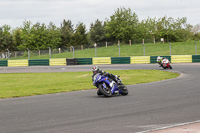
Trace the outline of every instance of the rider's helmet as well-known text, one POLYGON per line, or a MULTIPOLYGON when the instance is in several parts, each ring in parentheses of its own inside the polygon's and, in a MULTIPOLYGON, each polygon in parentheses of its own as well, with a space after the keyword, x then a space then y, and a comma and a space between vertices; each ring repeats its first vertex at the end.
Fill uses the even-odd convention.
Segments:
POLYGON ((161 62, 162 58, 163 57, 158 56, 157 58, 157 62, 161 62))
POLYGON ((99 67, 98 66, 94 66, 92 69, 94 75, 95 74, 99 72, 99 67))

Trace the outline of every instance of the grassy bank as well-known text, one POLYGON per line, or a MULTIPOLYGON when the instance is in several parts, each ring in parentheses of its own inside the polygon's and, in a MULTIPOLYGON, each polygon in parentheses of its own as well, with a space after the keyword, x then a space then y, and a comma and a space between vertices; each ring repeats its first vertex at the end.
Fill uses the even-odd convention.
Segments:
MULTIPOLYGON (((196 54, 195 51, 195 43, 193 42, 178 42, 174 43, 171 43, 171 55, 192 55, 196 54)), ((150 44, 145 44, 145 55, 148 56, 168 55, 170 55, 170 50, 169 45, 168 43, 162 44, 156 44, 148 43, 150 44)), ((138 56, 143 56, 144 54, 143 46, 142 44, 139 44, 135 45, 121 45, 120 48, 120 55, 121 57, 138 56)), ((118 57, 119 55, 119 48, 116 44, 115 46, 102 47, 98 47, 97 50, 97 57, 118 57)), ((75 58, 90 58, 95 57, 95 50, 94 48, 90 48, 90 49, 79 50, 75 50, 75 58)), ((52 54, 52 57, 50 58, 73 58, 73 52, 69 52, 65 51, 65 52, 58 54, 52 54)), ((47 54, 38 56, 38 54, 31 54, 30 59, 48 59, 51 57, 47 54)), ((198 40, 197 45, 197 54, 200 54, 200 43, 198 40)), ((29 57, 25 57, 21 56, 23 57, 11 58, 12 59, 26 59, 29 57)))
MULTIPOLYGON (((91 80, 92 73, 90 72, 66 72, 64 73, 24 73, 4 74, 0 74, 0 85, 1 83, 0 92, 0 99, 5 98, 20 97, 38 95, 49 94, 63 92, 82 90, 91 89, 95 88, 92 84, 92 78, 91 80)), ((121 76, 122 81, 123 79, 123 83, 127 85, 134 84, 144 83, 156 81, 172 78, 179 76, 179 75, 180 74, 163 71, 153 70, 124 70, 118 71, 107 71, 121 76)))

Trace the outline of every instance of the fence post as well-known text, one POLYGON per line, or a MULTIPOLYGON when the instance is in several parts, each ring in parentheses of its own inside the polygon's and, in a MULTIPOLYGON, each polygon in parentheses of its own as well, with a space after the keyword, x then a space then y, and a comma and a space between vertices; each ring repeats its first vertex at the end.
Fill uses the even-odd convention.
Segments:
POLYGON ((107 47, 107 40, 106 42, 106 49, 107 47))
POLYGON ((170 42, 167 43, 169 43, 170 53, 170 57, 171 55, 171 46, 170 42))
POLYGON ((27 47, 28 53, 28 58, 30 61, 30 52, 28 48, 27 47))
MULTIPOLYGON (((145 45, 144 45, 144 41, 143 41, 143 51, 144 51, 144 56, 145 56, 145 45)), ((144 39, 143 39, 144 40, 144 39)))
POLYGON ((51 48, 49 46, 49 50, 50 60, 51 58, 51 48))
POLYGON ((39 51, 39 57, 40 55, 40 49, 39 51))
POLYGON ((81 50, 83 50, 83 45, 81 45, 81 50))
POLYGON ((131 47, 131 40, 129 40, 129 43, 131 47))
POLYGON ((59 55, 61 52, 61 48, 59 48, 59 55))
POLYGON ((119 58, 120 56, 120 44, 118 42, 119 52, 119 58))
POLYGON ((17 58, 17 52, 15 52, 15 58, 17 58))
POLYGON ((196 41, 194 41, 195 43, 195 53, 197 56, 197 46, 196 41))
POLYGON ((96 51, 97 44, 95 42, 94 46, 95 48, 95 57, 97 57, 97 49, 96 51))
POLYGON ((8 54, 8 61, 10 58, 10 53, 8 49, 7 48, 8 54))
POLYGON ((75 47, 71 46, 73 53, 73 59, 74 57, 74 48, 75 47))

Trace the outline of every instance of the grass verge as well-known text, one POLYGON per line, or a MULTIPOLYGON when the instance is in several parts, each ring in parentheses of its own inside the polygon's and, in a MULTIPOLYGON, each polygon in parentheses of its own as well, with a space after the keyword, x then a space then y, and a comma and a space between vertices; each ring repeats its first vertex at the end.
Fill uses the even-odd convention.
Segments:
MULTIPOLYGON (((92 78, 91 80, 92 73, 90 72, 65 72, 63 73, 22 73, 4 74, 0 74, 0 85, 1 83, 0 92, 0 98, 2 99, 7 98, 20 97, 38 95, 57 93, 61 92, 76 91, 81 90, 92 89, 96 88, 92 85, 92 78)), ((177 77, 180 75, 177 73, 173 73, 164 71, 154 70, 113 70, 107 72, 111 73, 116 74, 121 76, 123 83, 127 85, 134 84, 146 83, 151 82, 168 79, 177 77)))
MULTIPOLYGON (((192 40, 192 42, 181 42, 171 43, 171 55, 195 55, 195 44, 192 40)), ((145 46, 145 55, 148 56, 159 56, 170 55, 170 50, 169 45, 168 43, 160 44, 146 43, 145 46)), ((123 57, 138 56, 142 56, 144 55, 143 51, 143 45, 141 44, 136 44, 129 46, 131 45, 125 44, 127 45, 121 45, 120 48, 120 56, 123 57)), ((119 57, 119 47, 116 45, 112 45, 114 46, 102 47, 98 47, 97 50, 97 57, 119 57)), ((76 57, 74 58, 90 58, 95 57, 95 50, 94 48, 90 48, 90 49, 79 50, 75 50, 74 56, 76 57)), ((56 54, 52 54, 52 57, 50 58, 73 58, 73 52, 63 52, 65 53, 56 54)), ((33 54, 31 52, 30 59, 48 59, 51 57, 47 54, 48 55, 43 55, 33 54)), ((198 41, 196 42, 197 46, 197 54, 200 54, 200 42, 198 41)), ((25 56, 27 57, 20 56, 22 57, 15 57, 11 58, 11 60, 20 59, 26 59, 29 57, 25 56)), ((48 49, 47 52, 48 54, 48 49)))

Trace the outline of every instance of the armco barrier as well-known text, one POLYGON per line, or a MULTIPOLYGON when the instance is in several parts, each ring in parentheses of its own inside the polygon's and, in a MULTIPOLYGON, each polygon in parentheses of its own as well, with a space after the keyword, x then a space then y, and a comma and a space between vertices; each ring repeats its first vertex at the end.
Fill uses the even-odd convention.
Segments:
POLYGON ((77 59, 76 58, 72 58, 70 59, 66 59, 67 66, 68 65, 77 65, 77 59))
POLYGON ((77 65, 91 65, 92 63, 92 58, 76 58, 77 60, 77 65))
POLYGON ((171 63, 192 63, 192 55, 172 55, 171 58, 171 63))
POLYGON ((50 59, 49 62, 50 62, 49 65, 52 66, 63 65, 67 65, 66 62, 66 58, 62 58, 58 59, 50 59))
POLYGON ((145 64, 150 63, 150 56, 135 56, 131 57, 131 64, 145 64))
POLYGON ((29 61, 29 66, 49 66, 49 59, 32 59, 30 60, 29 61))
POLYGON ((130 57, 111 57, 111 64, 130 64, 130 57))
MULTIPOLYGON (((156 58, 157 60, 157 56, 134 56, 132 57, 104 57, 86 58, 80 58, 64 59, 66 58, 58 59, 40 59, 22 60, 0 60, 0 66, 6 66, 10 67, 19 66, 40 66, 65 65, 83 65, 102 64, 140 64, 157 63, 156 58)), ((200 55, 174 55, 170 56, 162 56, 160 57, 164 57, 170 60, 172 64, 173 63, 185 63, 200 62, 200 55)))
POLYGON ((21 66, 28 66, 28 60, 8 60, 8 67, 21 66))
POLYGON ((8 61, 6 60, 0 60, 0 66, 8 66, 8 61))
POLYGON ((93 59, 93 64, 111 64, 111 57, 96 57, 94 58, 93 59))
POLYGON ((192 55, 192 62, 196 63, 194 62, 200 62, 200 55, 192 55))
MULTIPOLYGON (((157 58, 158 56, 151 56, 150 59, 150 63, 157 63, 157 58)), ((171 63, 171 56, 159 56, 161 57, 167 58, 171 63)))

